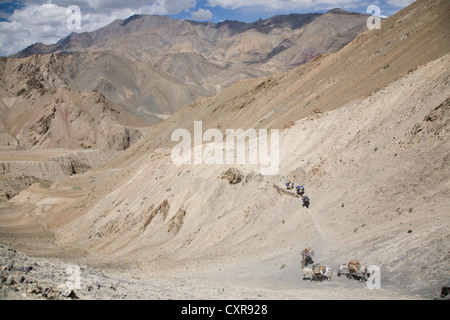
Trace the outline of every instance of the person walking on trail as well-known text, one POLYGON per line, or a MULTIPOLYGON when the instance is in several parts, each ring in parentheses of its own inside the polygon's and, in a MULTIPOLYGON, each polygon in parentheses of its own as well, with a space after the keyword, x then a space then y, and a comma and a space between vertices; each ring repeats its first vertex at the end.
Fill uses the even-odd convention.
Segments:
POLYGON ((302 199, 303 205, 303 207, 309 208, 310 202, 310 198, 308 196, 304 196, 302 199))
POLYGON ((313 254, 313 249, 310 247, 306 247, 302 252, 301 254, 302 258, 302 268, 305 268, 308 264, 312 264, 315 262, 312 260, 313 254))
POLYGON ((297 186, 296 189, 297 189, 297 193, 298 195, 303 196, 303 195, 305 191, 304 187, 302 186, 297 186))
POLYGON ((286 183, 287 190, 292 190, 294 187, 294 183, 290 181, 286 183))

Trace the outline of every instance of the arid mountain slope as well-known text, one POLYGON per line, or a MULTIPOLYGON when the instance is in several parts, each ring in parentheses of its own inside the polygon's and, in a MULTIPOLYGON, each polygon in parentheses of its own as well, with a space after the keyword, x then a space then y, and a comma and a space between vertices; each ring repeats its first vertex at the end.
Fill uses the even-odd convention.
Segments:
POLYGON ((231 86, 210 99, 200 99, 188 106, 174 117, 175 125, 168 128, 171 133, 182 118, 188 122, 187 128, 191 127, 194 120, 203 119, 205 128, 217 127, 226 128, 241 127, 245 129, 253 127, 274 128, 283 128, 292 121, 320 112, 336 109, 356 99, 368 96, 380 90, 400 77, 414 70, 420 65, 427 63, 442 56, 448 52, 450 35, 450 8, 445 2, 426 3, 419 1, 389 19, 383 21, 381 30, 367 30, 336 54, 324 55, 294 70, 256 80, 242 81, 231 86), (201 115, 206 112, 212 116, 205 118, 201 115))
POLYGON ((76 247, 95 255, 96 262, 140 268, 140 276, 178 272, 176 276, 205 277, 212 271, 209 281, 251 287, 275 286, 279 291, 303 288, 298 253, 306 246, 313 246, 316 252, 315 261, 331 266, 336 271, 337 265, 356 258, 366 265, 376 265, 382 269, 382 287, 396 292, 404 292, 430 298, 448 279, 449 240, 447 231, 450 218, 447 211, 450 192, 448 184, 449 170, 449 75, 450 58, 448 54, 400 78, 377 93, 326 113, 297 121, 290 129, 283 130, 280 139, 280 172, 273 176, 260 176, 258 167, 246 165, 174 165, 170 158, 171 148, 147 150, 140 141, 121 157, 122 170, 112 164, 98 171, 65 180, 47 190, 34 186, 9 201, 9 205, 20 207, 30 202, 36 207, 31 212, 31 218, 45 206, 47 214, 39 216, 55 234, 55 243, 60 247, 76 247), (313 203, 309 209, 302 208, 300 198, 279 191, 289 178, 304 186, 313 203), (230 168, 237 168, 242 176, 240 181, 232 185, 220 175, 230 168), (78 197, 73 197, 73 184, 79 186, 78 197), (232 272, 241 264, 240 273, 232 272))
MULTIPOLYGON (((227 21, 217 24, 175 20, 166 16, 136 15, 124 20, 118 20, 103 28, 91 33, 73 34, 53 45, 47 46, 40 44, 34 45, 13 56, 25 57, 35 54, 61 53, 86 51, 95 52, 103 52, 128 59, 132 61, 145 63, 165 74, 186 84, 195 91, 199 90, 198 86, 203 89, 202 95, 210 95, 240 79, 251 78, 286 70, 305 62, 320 54, 336 51, 352 40, 366 28, 367 16, 338 10, 333 10, 325 14, 294 14, 286 16, 279 16, 251 23, 245 23, 234 21, 227 21)), ((185 105, 179 103, 171 105, 170 112, 185 105)), ((199 96, 193 95, 190 102, 199 96)))
POLYGON ((39 137, 42 133, 32 134, 33 128, 42 124, 34 122, 53 118, 52 110, 57 99, 53 99, 55 90, 71 92, 78 96, 102 94, 117 113, 113 121, 101 121, 107 127, 116 127, 115 120, 120 126, 131 127, 149 126, 160 121, 197 98, 212 95, 224 87, 244 78, 253 78, 290 68, 306 61, 321 53, 335 51, 350 41, 364 29, 366 16, 333 9, 325 15, 318 14, 279 16, 250 24, 228 21, 218 24, 174 20, 167 17, 153 16, 134 16, 124 21, 117 21, 95 32, 71 35, 52 46, 34 45, 11 58, 2 58, 0 62, 0 108, 3 115, 0 125, 0 142, 5 146, 19 143, 22 147, 75 148, 92 148, 109 146, 112 142, 104 143, 105 136, 116 136, 101 130, 99 141, 79 142, 98 129, 92 128, 93 120, 84 125, 88 130, 80 136, 69 123, 76 121, 80 123, 88 119, 103 119, 103 114, 94 115, 96 108, 83 104, 90 101, 85 99, 71 104, 83 110, 84 116, 79 119, 72 118, 65 125, 48 127, 44 131, 50 130, 46 137, 39 137), (52 132, 56 127, 64 129, 63 139, 49 139, 49 135, 59 136, 60 132, 52 132))
POLYGON ((197 96, 203 96, 205 92, 199 93, 187 86, 166 76, 142 63, 135 63, 123 58, 107 54, 79 53, 71 55, 58 54, 36 55, 26 58, 3 58, 0 63, 0 110, 1 114, 0 141, 3 145, 19 145, 25 148, 82 148, 86 149, 97 148, 105 150, 125 150, 142 134, 136 128, 147 127, 162 120, 153 115, 174 112, 173 106, 186 104, 197 96))
MULTIPOLYGON (((242 81, 209 98, 200 98, 165 121, 150 129, 150 133, 101 169, 61 181, 47 189, 34 185, 8 202, 8 212, 14 212, 22 223, 15 236, 22 239, 36 219, 51 232, 55 249, 69 248, 74 252, 83 250, 85 260, 135 268, 143 280, 159 274, 206 281, 220 287, 250 290, 252 298, 257 298, 259 288, 271 288, 280 298, 298 289, 312 288, 302 280, 299 254, 307 246, 312 246, 316 253, 314 260, 337 270, 337 265, 356 258, 363 264, 380 266, 383 289, 429 298, 444 285, 448 284, 450 241, 448 232, 450 188, 449 182, 450 118, 450 51, 447 45, 450 5, 448 1, 420 0, 384 22, 381 30, 367 31, 339 52, 318 58, 288 72, 259 79, 242 81), (278 174, 261 176, 259 166, 231 164, 215 165, 176 165, 170 160, 175 142, 170 141, 174 130, 184 128, 192 131, 194 121, 203 121, 203 129, 280 128, 280 160, 278 174), (304 186, 312 204, 309 209, 302 207, 300 197, 282 191, 288 178, 304 186), (80 188, 73 194, 75 183, 80 188)), ((331 283, 318 284, 326 295, 332 287, 339 299, 343 283, 334 277, 331 283)), ((0 224, 0 233, 5 240, 13 227, 6 217, 0 224)), ((21 249, 32 251, 36 243, 21 243, 21 249)), ((203 143, 204 150, 212 145, 203 143)))
POLYGON ((5 89, 18 96, 29 96, 29 91, 35 89, 43 93, 58 88, 67 88, 85 92, 97 92, 102 94, 111 101, 132 113, 150 121, 157 122, 157 118, 150 116, 154 113, 172 113, 177 109, 173 106, 181 106, 206 93, 199 88, 190 87, 162 74, 147 65, 109 54, 84 52, 86 53, 36 55, 26 58, 19 59, 15 58, 7 58, 2 60, 0 84, 5 89))

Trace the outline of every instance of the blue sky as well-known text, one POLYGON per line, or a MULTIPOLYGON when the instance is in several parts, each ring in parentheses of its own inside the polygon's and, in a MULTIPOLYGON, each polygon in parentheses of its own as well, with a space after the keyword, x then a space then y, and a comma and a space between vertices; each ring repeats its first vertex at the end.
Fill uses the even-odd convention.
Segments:
POLYGON ((334 8, 341 8, 349 11, 365 13, 370 5, 379 5, 382 16, 390 16, 412 3, 415 0, 368 0, 364 1, 352 0, 127 0, 47 0, 43 1, 23 0, 0 0, 0 55, 5 56, 15 53, 36 42, 48 44, 54 43, 72 32, 90 32, 105 26, 117 19, 125 19, 134 14, 149 14, 168 15, 172 18, 219 22, 226 20, 236 20, 246 22, 250 22, 271 17, 280 14, 325 12, 334 8), (72 6, 79 8, 79 24, 76 29, 69 28, 67 22, 75 12, 67 9, 72 6))

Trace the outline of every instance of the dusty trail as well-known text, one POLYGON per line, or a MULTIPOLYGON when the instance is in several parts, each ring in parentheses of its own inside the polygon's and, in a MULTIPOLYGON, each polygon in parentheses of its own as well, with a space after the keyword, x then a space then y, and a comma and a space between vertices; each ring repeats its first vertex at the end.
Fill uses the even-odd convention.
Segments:
MULTIPOLYGON (((195 267, 189 266, 172 271, 163 271, 149 272, 145 265, 138 268, 132 268, 125 266, 102 264, 89 255, 85 255, 78 249, 59 245, 54 242, 54 236, 39 219, 35 212, 24 214, 22 220, 24 225, 19 229, 15 229, 13 234, 4 231, 8 226, 8 211, 5 205, 0 213, 2 240, 13 244, 15 248, 20 248, 47 259, 28 258, 22 262, 31 264, 36 259, 39 266, 32 275, 33 281, 55 287, 64 282, 66 268, 71 265, 82 265, 82 288, 76 292, 80 299, 265 299, 409 299, 417 299, 417 296, 401 295, 392 290, 372 291, 367 289, 364 284, 333 277, 333 281, 311 282, 302 280, 302 272, 299 252, 304 248, 299 245, 283 250, 276 254, 272 252, 260 252, 259 256, 249 256, 241 261, 221 259, 219 263, 203 263, 195 267), (49 278, 49 272, 59 276, 49 278), (93 291, 90 287, 99 288, 93 291), (32 242, 24 240, 34 239, 32 242)), ((324 235, 319 218, 314 215, 312 206, 309 210, 305 208, 296 214, 302 215, 302 221, 311 221, 320 235, 312 244, 315 250, 315 262, 332 266, 334 262, 326 256, 328 239, 324 235)), ((6 265, 11 261, 22 261, 16 256, 9 260, 4 252, 0 257, 0 265, 6 265)), ((34 299, 39 297, 32 294, 22 297, 23 290, 15 298, 22 299, 34 299)), ((292 204, 298 206, 300 199, 296 199, 292 204)))
MULTIPOLYGON (((450 114, 450 55, 443 41, 448 33, 449 1, 416 1, 411 8, 387 20, 385 29, 367 32, 337 54, 319 58, 290 72, 256 81, 243 81, 230 87, 212 98, 199 100, 177 113, 104 167, 53 183, 49 188, 33 185, 14 197, 0 216, 0 239, 31 255, 53 256, 98 268, 130 290, 126 295, 160 298, 251 298, 294 299, 327 298, 346 299, 433 298, 434 293, 450 282, 450 236, 447 229, 450 224, 450 138, 448 125, 450 114), (176 165, 171 160, 170 133, 179 128, 192 130, 194 121, 203 120, 203 128, 262 127, 281 127, 279 173, 263 177, 255 166, 235 164, 225 165, 176 165), (356 258, 364 265, 376 265, 382 269, 382 290, 368 290, 364 283, 333 277, 331 282, 309 282, 301 280, 300 253, 307 245, 314 248, 316 262, 336 269, 339 264, 356 258), (306 194, 312 199, 309 210, 301 208, 301 200, 279 190, 292 175, 307 188, 306 194), (221 178, 230 168, 235 172, 229 180, 221 178), (423 37, 425 30, 437 33, 434 37, 423 37), (321 84, 333 89, 321 94, 321 84), (368 78, 368 72, 378 70, 368 78)), ((87 279, 91 271, 85 267, 87 279)))

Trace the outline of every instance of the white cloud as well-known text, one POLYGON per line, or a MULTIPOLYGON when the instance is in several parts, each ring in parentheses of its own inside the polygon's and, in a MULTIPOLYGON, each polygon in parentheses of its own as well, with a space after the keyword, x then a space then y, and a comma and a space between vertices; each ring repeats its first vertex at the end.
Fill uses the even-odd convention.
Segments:
POLYGON ((40 5, 32 4, 25 7, 21 10, 17 10, 9 18, 9 22, 0 22, 0 54, 11 54, 35 42, 51 43, 56 41, 70 33, 71 31, 67 30, 67 26, 66 21, 68 16, 66 8, 59 7, 53 4, 46 4, 40 5))
POLYGON ((191 13, 191 19, 194 20, 208 20, 212 19, 213 15, 211 11, 210 10, 200 9, 198 11, 194 12, 191 13))
MULTIPOLYGON (((321 8, 332 8, 339 7, 345 9, 350 9, 372 4, 379 5, 381 1, 379 0, 362 1, 358 0, 207 0, 207 6, 216 7, 221 7, 231 9, 236 9, 246 7, 258 7, 258 9, 269 10, 296 9, 321 8)), ((384 0, 384 2, 391 6, 402 8, 408 6, 416 0, 384 0)))
POLYGON ((358 0, 207 0, 207 5, 213 7, 219 6, 225 8, 231 9, 235 9, 245 7, 258 7, 259 9, 270 10, 295 9, 299 9, 321 7, 328 7, 333 8, 335 7, 348 8, 357 6, 362 2, 358 0))
MULTIPOLYGON (((121 9, 127 9, 138 10, 146 7, 154 10, 161 11, 161 14, 175 14, 181 12, 182 10, 195 7, 197 0, 118 0, 47 0, 39 2, 45 2, 53 4, 57 6, 65 8, 74 5, 80 7, 84 14, 94 13, 109 13, 121 9)), ((38 3, 38 1, 32 0, 21 0, 20 2, 30 5, 38 3)), ((4 2, 12 2, 7 0, 4 2)))

